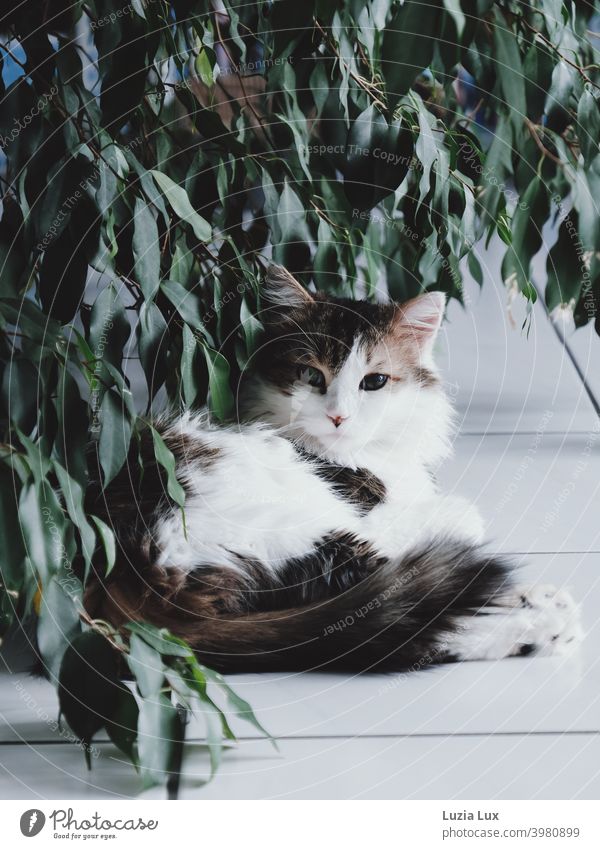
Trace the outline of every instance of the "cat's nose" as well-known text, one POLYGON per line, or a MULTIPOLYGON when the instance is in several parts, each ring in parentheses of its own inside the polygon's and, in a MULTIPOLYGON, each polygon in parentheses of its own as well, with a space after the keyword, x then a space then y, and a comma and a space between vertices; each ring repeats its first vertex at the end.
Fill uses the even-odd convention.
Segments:
POLYGON ((327 416, 332 422, 337 429, 347 417, 346 416, 336 415, 331 415, 327 414, 327 416))

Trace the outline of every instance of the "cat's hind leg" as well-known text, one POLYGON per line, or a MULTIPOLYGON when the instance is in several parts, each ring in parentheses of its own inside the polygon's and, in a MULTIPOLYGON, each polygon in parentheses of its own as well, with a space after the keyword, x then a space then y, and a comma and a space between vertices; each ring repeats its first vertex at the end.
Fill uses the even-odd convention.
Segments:
POLYGON ((558 589, 551 585, 536 585, 525 587, 517 586, 506 595, 499 598, 493 606, 485 608, 475 616, 461 618, 455 633, 447 638, 446 651, 457 660, 494 660, 512 656, 523 656, 533 654, 542 656, 565 655, 576 649, 583 639, 583 630, 580 617, 580 609, 566 589, 558 589))

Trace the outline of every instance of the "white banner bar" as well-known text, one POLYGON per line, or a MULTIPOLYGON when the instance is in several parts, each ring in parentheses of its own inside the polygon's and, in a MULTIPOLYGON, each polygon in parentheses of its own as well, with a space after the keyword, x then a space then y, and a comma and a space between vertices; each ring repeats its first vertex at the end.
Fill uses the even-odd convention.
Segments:
POLYGON ((0 802, 0 830, 2 845, 11 848, 24 845, 39 847, 72 844, 159 847, 166 849, 243 846, 264 849, 339 849, 363 849, 367 846, 415 849, 436 849, 440 847, 500 847, 518 849, 533 847, 560 849, 598 849, 600 845, 600 807, 597 802, 579 801, 385 801, 202 801, 201 794, 197 801, 168 802, 154 801, 20 801, 0 802))

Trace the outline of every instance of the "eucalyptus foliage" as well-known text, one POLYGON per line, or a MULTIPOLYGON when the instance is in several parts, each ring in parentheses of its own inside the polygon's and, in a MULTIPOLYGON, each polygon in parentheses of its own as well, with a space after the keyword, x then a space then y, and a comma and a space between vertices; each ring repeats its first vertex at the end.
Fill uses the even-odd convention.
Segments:
MULTIPOLYGON (((173 780, 181 754, 184 706, 202 705, 213 769, 231 729, 211 690, 223 691, 234 711, 255 722, 251 709, 171 635, 138 623, 122 634, 86 616, 81 597, 90 574, 109 575, 118 554, 111 527, 87 510, 89 442, 95 447, 106 486, 135 450, 153 407, 195 408, 207 403, 217 421, 233 415, 236 384, 259 339, 260 280, 270 256, 319 290, 372 297, 383 280, 399 301, 432 287, 460 300, 463 263, 481 284, 483 276, 473 245, 498 233, 506 245, 501 271, 507 287, 535 299, 529 270, 545 225, 554 223, 557 241, 548 254, 547 307, 572 309, 578 325, 598 318, 600 237, 595 202, 600 195, 599 80, 592 5, 588 2, 461 0, 285 0, 214 4, 192 0, 22 1, 3 13, 1 106, 0 354, 2 371, 0 485, 1 625, 36 616, 38 646, 70 724, 86 745, 102 727, 151 781, 173 780), (146 392, 133 392, 137 366, 145 379, 146 392), (136 697, 123 682, 124 672, 135 680, 136 697)), ((153 429, 153 445, 169 496, 185 513, 185 496, 168 449, 153 429)))

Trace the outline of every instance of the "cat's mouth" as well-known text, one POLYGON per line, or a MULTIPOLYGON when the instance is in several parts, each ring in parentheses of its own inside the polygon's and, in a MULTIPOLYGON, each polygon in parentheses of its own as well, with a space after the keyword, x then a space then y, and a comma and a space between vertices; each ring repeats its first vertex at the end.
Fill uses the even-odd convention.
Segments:
POLYGON ((330 429, 325 426, 321 429, 315 428, 311 434, 311 438, 315 439, 327 447, 346 446, 356 441, 356 431, 349 425, 344 424, 336 428, 332 426, 330 429))

